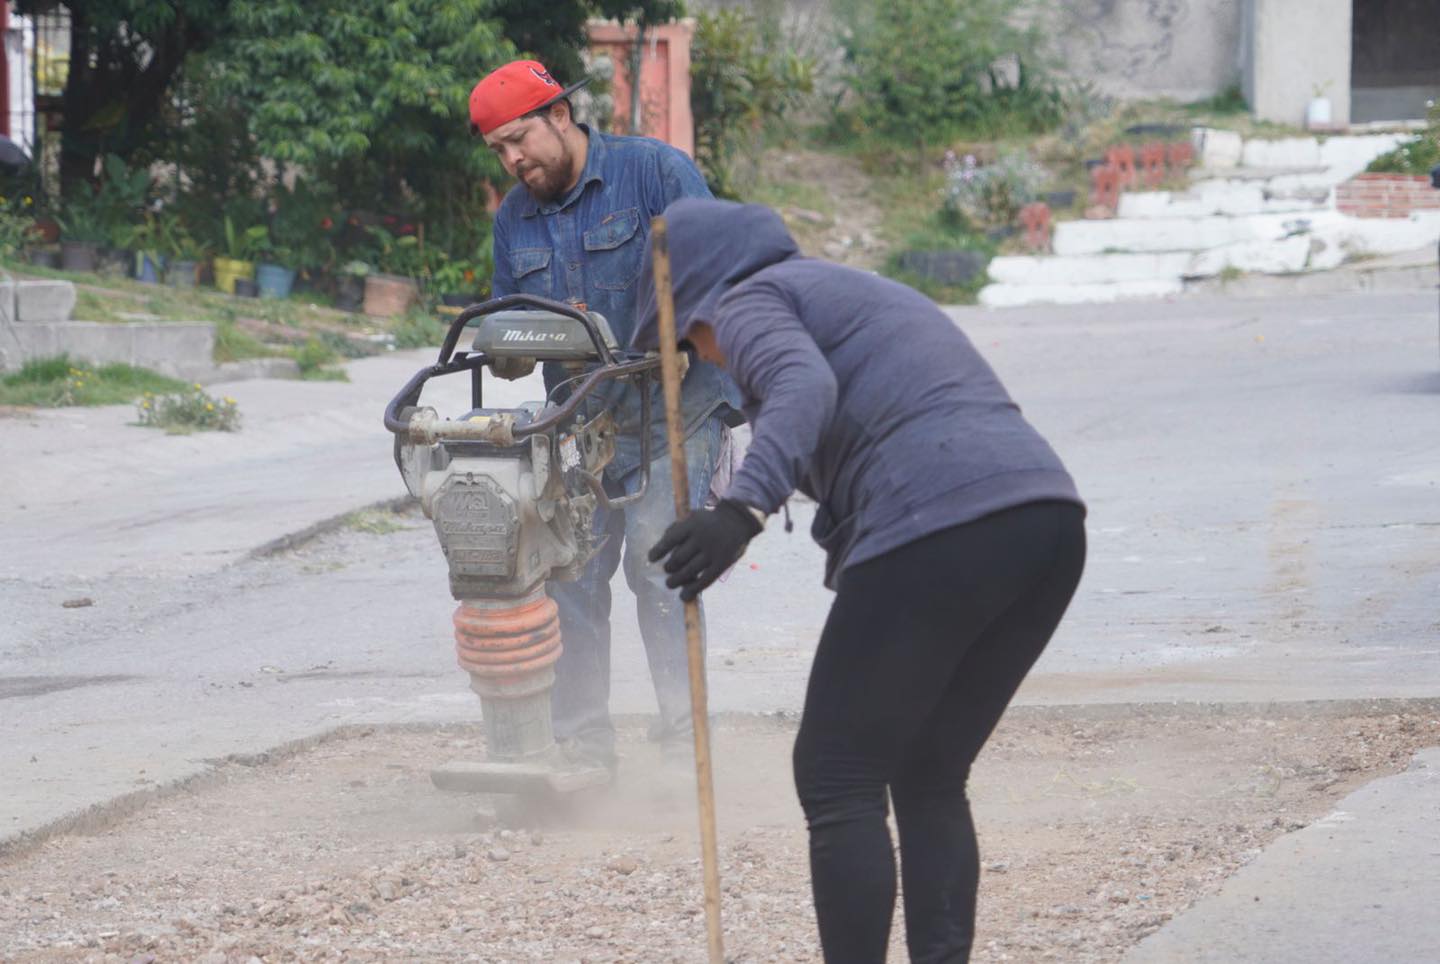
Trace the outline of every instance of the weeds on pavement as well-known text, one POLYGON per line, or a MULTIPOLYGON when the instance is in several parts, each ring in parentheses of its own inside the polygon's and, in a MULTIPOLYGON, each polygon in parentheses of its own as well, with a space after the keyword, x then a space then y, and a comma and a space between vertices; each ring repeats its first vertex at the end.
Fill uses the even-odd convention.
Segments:
POLYGON ((240 415, 236 401, 228 397, 218 399, 206 394, 197 382, 177 392, 161 395, 146 392, 136 405, 140 425, 161 428, 172 434, 185 434, 202 430, 239 431, 240 415))

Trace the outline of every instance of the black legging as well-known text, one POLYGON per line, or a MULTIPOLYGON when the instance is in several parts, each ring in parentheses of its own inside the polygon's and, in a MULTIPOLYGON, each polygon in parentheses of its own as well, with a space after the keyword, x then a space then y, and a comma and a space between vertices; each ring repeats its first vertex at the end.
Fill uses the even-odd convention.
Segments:
POLYGON ((794 755, 795 780, 809 828, 812 883, 823 951, 828 964, 885 960, 896 892, 895 862, 886 821, 886 788, 891 793, 899 835, 908 946, 912 962, 967 962, 973 938, 979 856, 965 788, 972 763, 1061 619, 1081 576, 1085 553, 1083 511, 1070 503, 1041 502, 1015 507, 922 539, 842 572, 813 665, 794 755))

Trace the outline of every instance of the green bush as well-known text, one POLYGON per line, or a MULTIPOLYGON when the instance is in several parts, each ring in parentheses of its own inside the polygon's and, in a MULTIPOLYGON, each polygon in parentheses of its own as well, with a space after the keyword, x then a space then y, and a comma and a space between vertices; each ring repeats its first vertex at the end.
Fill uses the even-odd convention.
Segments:
POLYGON ((1011 136, 1045 131, 1057 125, 1063 117, 1063 96, 1040 68, 1043 41, 1036 27, 1019 27, 1030 4, 1022 0, 896 0, 875 4, 852 0, 840 12, 846 28, 845 50, 852 69, 849 82, 857 103, 852 111, 858 129, 869 137, 919 149, 960 136, 1011 136))
POLYGON ((691 54, 691 108, 695 121, 695 160, 706 176, 712 191, 719 197, 737 197, 736 158, 753 153, 765 123, 779 119, 813 89, 813 62, 792 52, 779 50, 763 35, 755 18, 738 9, 699 14, 691 54))
POLYGON ((240 415, 236 401, 229 397, 217 399, 205 393, 199 384, 195 383, 177 392, 166 394, 145 393, 136 405, 140 425, 161 428, 172 434, 184 434, 199 430, 238 431, 240 426, 240 415))
POLYGON ((1429 113, 1429 123, 1427 129, 1415 138, 1376 158, 1367 168, 1367 172, 1409 174, 1415 175, 1428 174, 1440 163, 1440 102, 1431 106, 1429 113))
POLYGON ((35 222, 33 198, 27 195, 18 198, 0 196, 0 260, 17 260, 28 245, 34 242, 38 237, 35 222))

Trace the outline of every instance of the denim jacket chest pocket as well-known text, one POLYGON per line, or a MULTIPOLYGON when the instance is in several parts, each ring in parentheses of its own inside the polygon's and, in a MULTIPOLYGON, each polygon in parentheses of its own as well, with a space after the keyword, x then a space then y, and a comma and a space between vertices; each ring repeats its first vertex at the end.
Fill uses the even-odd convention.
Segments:
POLYGON ((606 215, 597 226, 582 235, 588 263, 589 281, 598 289, 621 291, 628 289, 638 276, 643 258, 644 235, 640 230, 640 212, 638 208, 631 208, 606 215))
POLYGON ((519 292, 545 297, 552 297, 549 272, 544 270, 551 264, 552 250, 548 247, 516 248, 509 253, 511 275, 519 292))

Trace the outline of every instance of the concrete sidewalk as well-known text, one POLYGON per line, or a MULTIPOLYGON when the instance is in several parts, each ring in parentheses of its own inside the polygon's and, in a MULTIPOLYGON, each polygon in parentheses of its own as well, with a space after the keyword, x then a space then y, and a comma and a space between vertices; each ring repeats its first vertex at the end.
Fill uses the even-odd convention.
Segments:
MULTIPOLYGON (((207 386, 210 395, 237 399, 242 418, 241 431, 172 435, 136 425, 133 406, 44 410, 0 418, 0 577, 36 577, 57 554, 67 558, 66 575, 93 580, 118 572, 197 573, 217 570, 258 548, 369 504, 407 495, 390 455, 391 437, 380 425, 384 406, 416 371, 435 360, 434 349, 393 353, 348 363, 348 383, 259 379, 207 386)), ((448 414, 467 409, 468 377, 456 375, 437 379, 421 399, 448 414)), ((487 379, 488 403, 504 406, 544 396, 543 382, 537 374, 512 383, 487 379)))
POLYGON ((1332 814, 1313 825, 1283 837, 1226 882, 1220 894, 1203 901, 1147 939, 1123 959, 1126 964, 1418 964, 1440 960, 1440 915, 1436 911, 1440 871, 1440 748, 1418 753, 1409 771, 1373 782, 1341 801, 1332 814))

